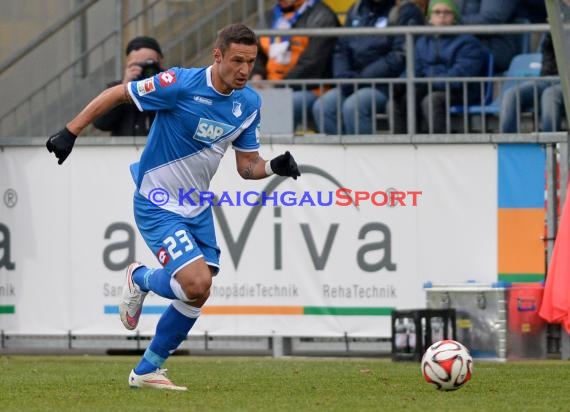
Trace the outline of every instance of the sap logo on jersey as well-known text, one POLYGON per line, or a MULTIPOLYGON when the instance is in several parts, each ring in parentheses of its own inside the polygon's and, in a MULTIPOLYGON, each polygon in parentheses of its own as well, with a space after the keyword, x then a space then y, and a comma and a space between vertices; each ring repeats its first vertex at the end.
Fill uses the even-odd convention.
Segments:
POLYGON ((216 140, 222 136, 226 135, 234 130, 236 128, 234 126, 215 121, 208 119, 200 118, 195 134, 193 138, 202 142, 210 143, 216 140))

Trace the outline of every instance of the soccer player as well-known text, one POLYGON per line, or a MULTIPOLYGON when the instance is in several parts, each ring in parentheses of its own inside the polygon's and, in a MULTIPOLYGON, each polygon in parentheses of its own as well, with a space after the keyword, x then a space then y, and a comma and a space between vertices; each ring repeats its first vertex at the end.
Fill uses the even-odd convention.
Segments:
POLYGON ((224 153, 231 144, 235 150, 237 171, 245 179, 261 179, 274 174, 295 178, 301 175, 296 162, 289 151, 266 162, 259 154, 260 97, 247 85, 257 54, 257 40, 253 31, 243 24, 232 24, 219 32, 213 52, 213 64, 206 68, 172 68, 150 78, 108 88, 96 97, 63 129, 48 139, 46 145, 61 165, 71 152, 77 136, 89 123, 115 105, 126 101, 134 103, 140 110, 155 110, 157 114, 139 163, 132 165, 131 170, 137 188, 134 198, 135 221, 142 236, 163 267, 152 270, 135 261, 127 268, 124 292, 119 306, 121 321, 130 331, 137 327, 145 296, 151 291, 172 301, 158 322, 155 335, 140 361, 130 373, 129 386, 136 388, 144 387, 185 391, 186 387, 174 385, 166 376, 161 366, 183 341, 196 321, 209 295, 213 277, 219 270, 219 249, 216 242, 211 208, 198 202, 172 200, 159 207, 153 203, 152 190, 158 188, 177 194, 179 189, 206 191, 224 153))

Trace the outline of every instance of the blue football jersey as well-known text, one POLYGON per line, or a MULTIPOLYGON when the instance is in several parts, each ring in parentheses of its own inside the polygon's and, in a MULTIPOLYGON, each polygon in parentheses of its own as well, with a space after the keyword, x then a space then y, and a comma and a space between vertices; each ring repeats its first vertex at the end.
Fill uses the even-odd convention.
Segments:
POLYGON ((207 191, 222 158, 230 144, 238 151, 255 151, 259 150, 260 96, 250 87, 233 91, 226 95, 217 91, 211 82, 211 66, 206 68, 172 68, 147 79, 130 82, 128 88, 133 101, 140 110, 154 110, 156 114, 143 152, 134 176, 138 192, 147 199, 154 189, 164 190, 169 196, 169 201, 160 206, 183 216, 192 217, 202 212, 208 205, 178 200, 179 190, 186 192, 196 188, 193 198, 197 201, 199 192, 207 191))

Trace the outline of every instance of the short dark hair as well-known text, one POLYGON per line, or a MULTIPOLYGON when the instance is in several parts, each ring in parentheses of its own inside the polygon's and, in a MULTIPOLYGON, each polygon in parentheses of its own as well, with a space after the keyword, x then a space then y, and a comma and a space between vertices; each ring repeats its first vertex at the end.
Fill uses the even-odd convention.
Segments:
POLYGON ((129 41, 126 48, 125 53, 128 56, 130 52, 141 49, 142 48, 146 48, 151 49, 155 51, 162 57, 163 57, 162 51, 160 46, 157 40, 151 37, 145 36, 138 36, 129 41))
POLYGON ((254 32, 247 26, 241 23, 236 23, 225 27, 219 31, 215 44, 215 47, 220 49, 223 54, 226 51, 232 43, 248 45, 257 45, 257 38, 254 32))

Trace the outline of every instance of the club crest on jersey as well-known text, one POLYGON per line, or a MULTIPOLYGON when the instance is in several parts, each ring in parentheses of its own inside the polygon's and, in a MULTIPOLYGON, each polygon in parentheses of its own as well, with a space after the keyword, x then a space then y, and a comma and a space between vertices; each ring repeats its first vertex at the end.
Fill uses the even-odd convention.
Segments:
POLYGON ((243 114, 241 107, 241 103, 239 102, 233 101, 233 107, 232 112, 235 117, 238 118, 243 114))
POLYGON ((211 143, 223 136, 227 135, 235 129, 234 126, 219 122, 208 119, 200 118, 199 122, 197 126, 196 131, 193 138, 199 141, 206 143, 211 143))
POLYGON ((155 91, 155 87, 153 78, 147 78, 149 79, 142 80, 137 82, 136 86, 138 95, 143 96, 147 94, 155 91))

